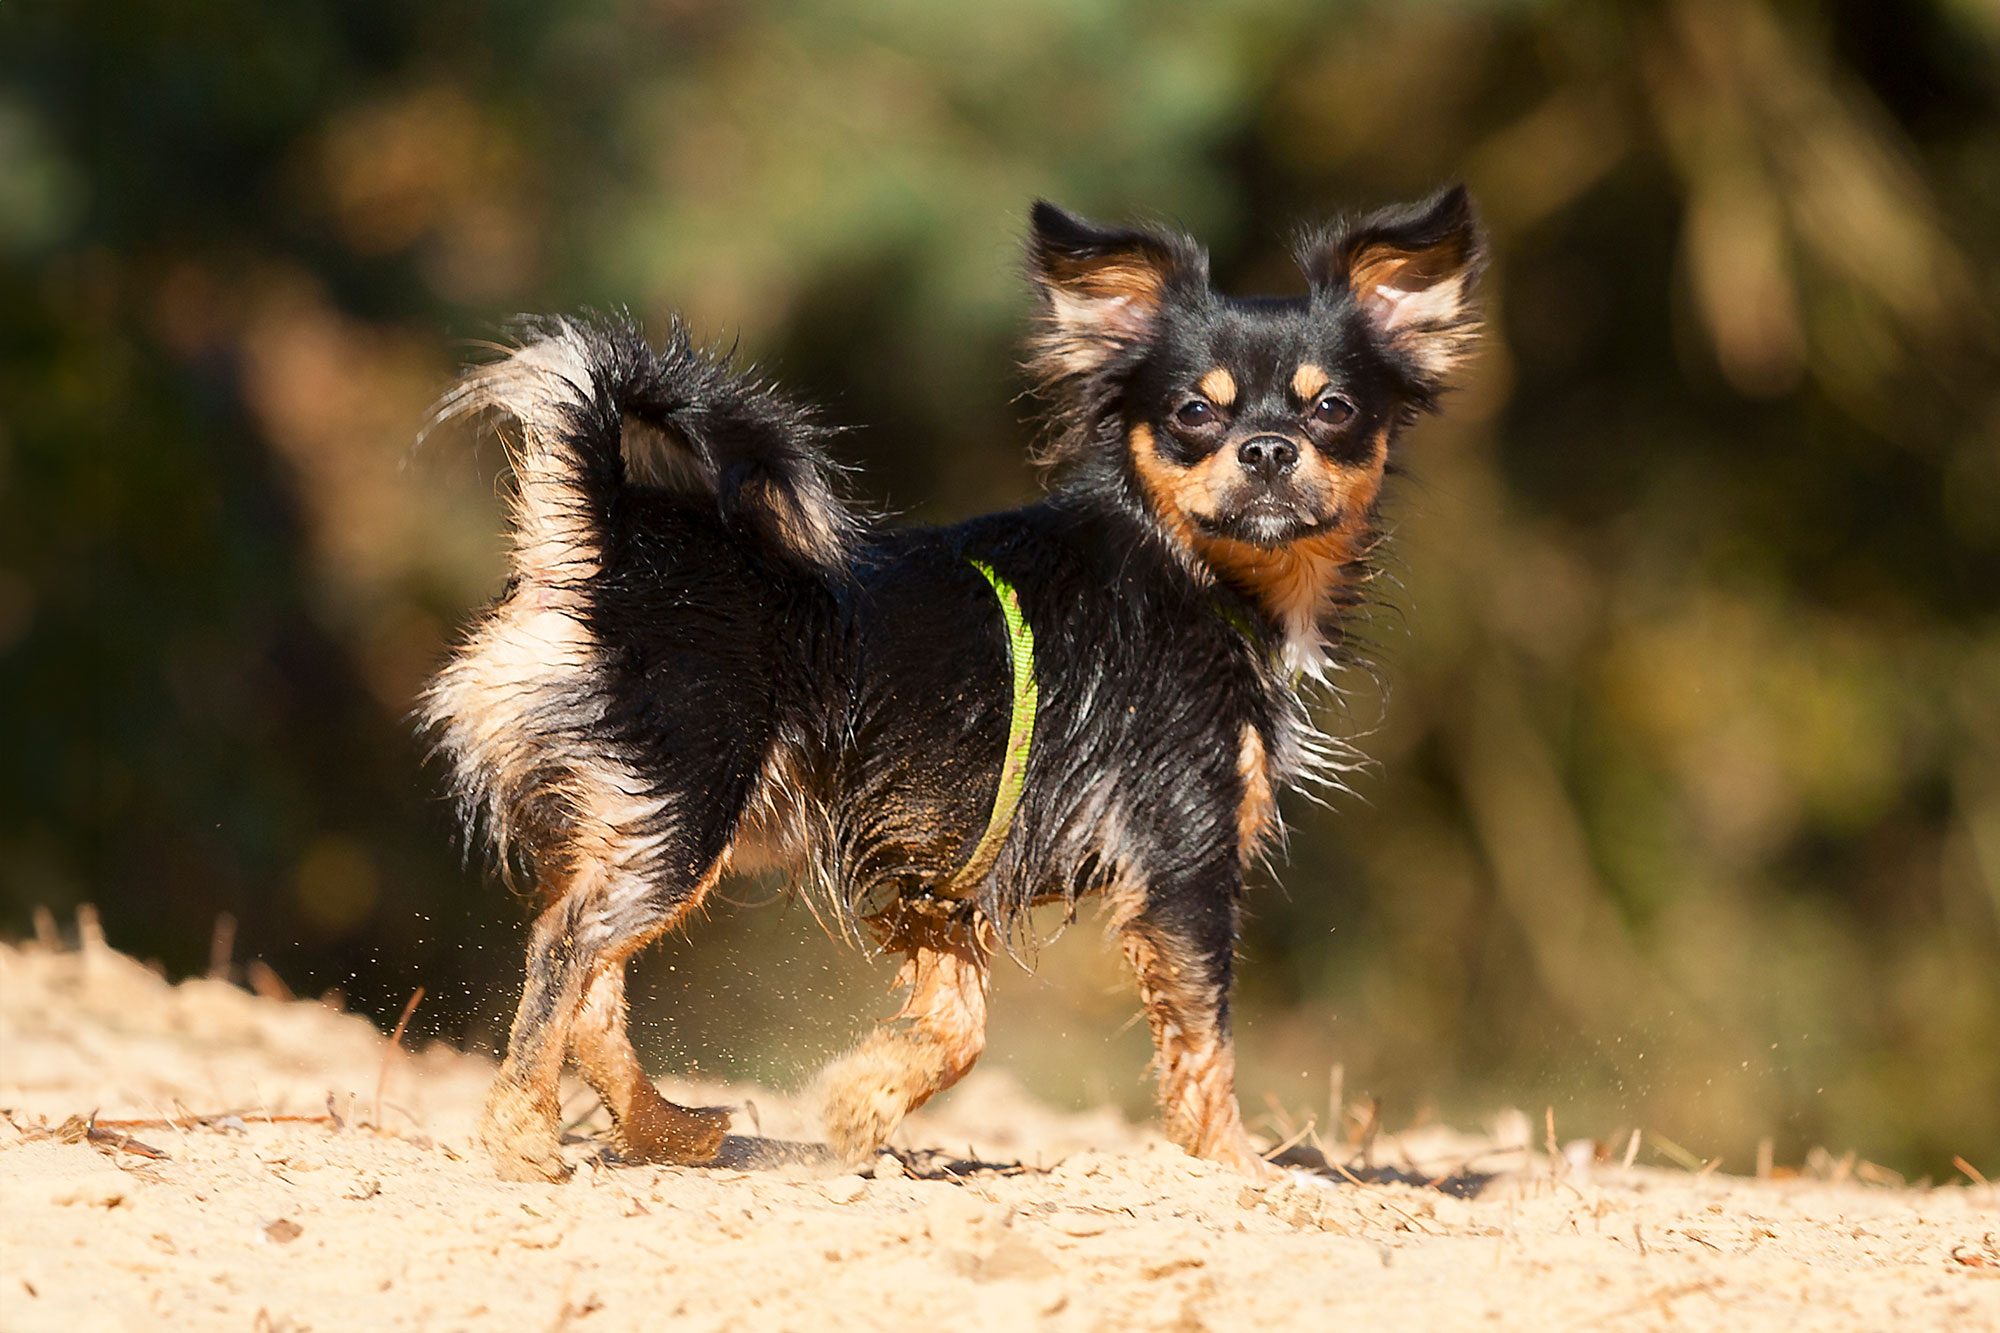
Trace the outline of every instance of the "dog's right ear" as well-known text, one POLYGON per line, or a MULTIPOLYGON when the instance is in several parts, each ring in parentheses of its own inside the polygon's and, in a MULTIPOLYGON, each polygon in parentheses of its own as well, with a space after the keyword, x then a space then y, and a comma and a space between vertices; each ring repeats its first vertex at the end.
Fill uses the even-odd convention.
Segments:
POLYGON ((1047 383, 1092 374, 1145 344, 1155 332, 1168 295, 1178 288, 1201 288, 1207 281, 1207 255, 1188 238, 1148 230, 1103 228, 1045 201, 1036 201, 1031 212, 1028 257, 1030 275, 1041 298, 1040 326, 1033 341, 1032 369, 1047 383))

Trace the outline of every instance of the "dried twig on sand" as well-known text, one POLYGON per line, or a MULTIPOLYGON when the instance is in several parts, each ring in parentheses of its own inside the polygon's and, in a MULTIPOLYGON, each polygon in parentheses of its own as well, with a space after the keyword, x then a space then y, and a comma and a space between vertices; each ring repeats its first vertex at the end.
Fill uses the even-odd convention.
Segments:
POLYGON ((127 1152, 153 1160, 170 1160, 168 1154, 131 1136, 124 1128, 144 1122, 100 1121, 94 1112, 87 1116, 73 1115, 56 1125, 22 1126, 7 1115, 8 1123, 18 1130, 25 1141, 50 1140, 66 1143, 86 1142, 104 1152, 127 1152))
POLYGON ((404 1006, 380 1061, 376 1083, 372 1122, 378 1129, 383 1125, 382 1114, 383 1094, 390 1061, 401 1048, 401 1044, 408 1022, 425 993, 424 986, 418 986, 404 1006))

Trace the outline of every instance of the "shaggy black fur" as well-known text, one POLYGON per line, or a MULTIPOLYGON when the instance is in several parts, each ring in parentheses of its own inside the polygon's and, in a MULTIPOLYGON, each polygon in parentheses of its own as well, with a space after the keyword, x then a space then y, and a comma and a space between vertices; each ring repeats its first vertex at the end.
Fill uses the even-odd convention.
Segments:
MULTIPOLYGON (((568 904, 561 969, 585 968, 676 919, 728 861, 773 858, 801 869, 834 920, 883 923, 893 943, 911 913, 1019 939, 1031 905, 1113 890, 1120 924, 1176 959, 1178 993, 1223 1039, 1244 866, 1276 826, 1269 792, 1337 766, 1341 750, 1311 727, 1298 688, 1334 658, 1372 546, 1379 482, 1402 426, 1435 401, 1474 327, 1468 298, 1480 242, 1462 191, 1311 236, 1301 253, 1311 290, 1299 298, 1230 299, 1210 290, 1204 253, 1185 236, 1094 226, 1044 203, 1034 210, 1028 262, 1042 305, 1031 367, 1050 409, 1055 488, 1043 503, 938 529, 868 522, 838 498, 824 428, 805 410, 693 348, 680 328, 656 351, 627 320, 544 323, 514 359, 474 373, 446 410, 491 406, 518 419, 515 581, 428 695, 427 712, 467 810, 568 904), (1033 633, 1040 701, 1022 801, 993 871, 957 901, 936 901, 985 832, 1009 728, 1011 665, 1003 619, 976 559, 1013 584, 1033 633)), ((537 1026, 564 988, 538 977, 537 1026)))

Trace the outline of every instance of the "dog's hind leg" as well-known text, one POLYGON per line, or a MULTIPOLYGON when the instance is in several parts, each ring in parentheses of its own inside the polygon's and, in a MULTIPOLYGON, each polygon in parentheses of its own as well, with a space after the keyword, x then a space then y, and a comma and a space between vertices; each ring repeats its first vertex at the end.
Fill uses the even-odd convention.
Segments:
POLYGON ((908 992, 901 1011, 827 1069, 819 1082, 823 1125, 834 1152, 844 1161, 857 1164, 879 1151, 906 1115, 965 1076, 984 1049, 990 951, 981 936, 980 922, 922 922, 912 926, 899 925, 885 942, 905 955, 896 982, 908 992))
POLYGON ((603 879, 593 866, 535 921, 527 953, 526 979, 501 1067, 489 1092, 477 1134, 502 1178, 517 1180, 559 1180, 568 1173, 559 1156, 559 1083, 567 1042, 567 1032, 598 949, 591 941, 603 933, 596 921, 602 917, 603 879))
MULTIPOLYGON (((671 885, 641 884, 630 871, 607 872, 615 860, 586 860, 560 899, 535 921, 527 954, 527 977, 502 1064, 484 1108, 477 1135, 504 1179, 556 1181, 568 1173, 559 1156, 559 1080, 572 1040, 579 1041, 579 1060, 623 1127, 630 1122, 639 1136, 660 1128, 628 1041, 623 1040, 622 969, 624 958, 692 910, 717 877, 712 858, 705 873, 671 885), (615 979, 588 1014, 579 1014, 608 971, 615 979)), ((678 1140, 694 1155, 705 1136, 691 1133, 678 1140)))
POLYGON ((728 1107, 688 1108, 664 1098, 645 1074, 628 1036, 625 985, 627 960, 666 928, 648 934, 628 940, 598 960, 586 981, 570 1037, 570 1050, 582 1073, 610 1111, 621 1155, 632 1161, 690 1164, 711 1160, 720 1148, 731 1117, 728 1107))

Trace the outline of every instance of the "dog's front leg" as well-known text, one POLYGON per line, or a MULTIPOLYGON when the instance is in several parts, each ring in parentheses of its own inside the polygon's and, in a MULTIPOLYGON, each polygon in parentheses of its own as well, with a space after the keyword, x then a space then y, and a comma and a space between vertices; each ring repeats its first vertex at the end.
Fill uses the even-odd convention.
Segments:
POLYGON ((1154 1040, 1158 1097, 1166 1134, 1187 1152, 1261 1178, 1280 1175, 1254 1148, 1243 1123, 1235 1089, 1235 1062, 1229 1027, 1229 999, 1241 885, 1240 870, 1233 857, 1187 872, 1112 891, 1112 927, 1136 976, 1142 1003, 1154 1040))
POLYGON ((860 1163, 879 1151, 905 1116, 968 1073, 984 1047, 989 954, 978 922, 917 922, 893 927, 884 944, 906 955, 895 980, 908 993, 901 1011, 823 1073, 819 1089, 823 1123, 833 1151, 846 1163, 860 1163))

